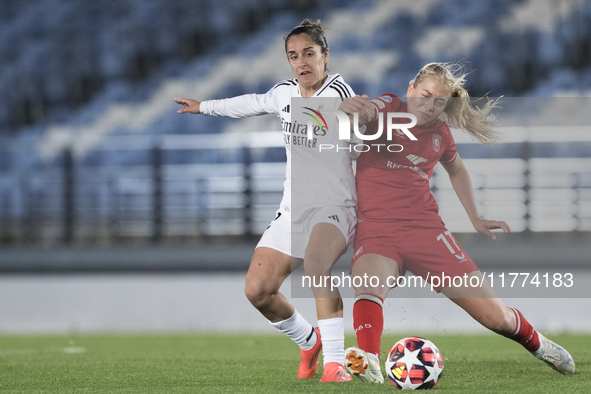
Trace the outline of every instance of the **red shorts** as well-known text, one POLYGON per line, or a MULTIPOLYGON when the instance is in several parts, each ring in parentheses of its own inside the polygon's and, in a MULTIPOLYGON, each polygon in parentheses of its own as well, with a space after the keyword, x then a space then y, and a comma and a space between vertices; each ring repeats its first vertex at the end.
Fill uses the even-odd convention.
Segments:
MULTIPOLYGON (((405 275, 406 269, 431 283, 430 278, 444 274, 451 277, 459 276, 480 270, 457 242, 455 238, 441 220, 401 220, 384 224, 366 221, 358 223, 354 245, 354 255, 352 261, 353 266, 358 258, 366 254, 377 254, 395 260, 398 264, 400 271, 400 275, 405 275)), ((445 286, 433 287, 438 292, 445 286)))

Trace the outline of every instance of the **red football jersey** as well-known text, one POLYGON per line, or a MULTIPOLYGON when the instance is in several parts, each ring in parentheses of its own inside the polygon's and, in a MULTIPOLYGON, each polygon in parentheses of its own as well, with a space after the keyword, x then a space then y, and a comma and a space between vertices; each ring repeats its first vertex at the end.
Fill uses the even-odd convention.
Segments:
MULTIPOLYGON (((372 147, 366 152, 362 152, 357 161, 356 184, 358 196, 358 217, 363 220, 381 222, 394 220, 425 219, 438 218, 439 207, 430 191, 429 179, 432 175, 434 166, 440 161, 444 163, 453 161, 456 156, 456 146, 449 128, 446 123, 436 120, 422 127, 413 127, 408 130, 417 138, 417 142, 412 140, 400 130, 393 130, 391 142, 387 140, 387 112, 407 112, 407 104, 394 95, 388 94, 370 101, 383 114, 383 132, 381 137, 374 141, 364 141, 364 144, 372 147), (396 153, 388 151, 387 146, 397 143, 403 147, 401 151, 396 153)), ((365 135, 372 135, 377 132, 378 122, 376 120, 368 125, 365 135)), ((398 124, 409 123, 409 118, 393 119, 398 124)), ((400 150, 400 148, 393 147, 389 150, 400 150)))

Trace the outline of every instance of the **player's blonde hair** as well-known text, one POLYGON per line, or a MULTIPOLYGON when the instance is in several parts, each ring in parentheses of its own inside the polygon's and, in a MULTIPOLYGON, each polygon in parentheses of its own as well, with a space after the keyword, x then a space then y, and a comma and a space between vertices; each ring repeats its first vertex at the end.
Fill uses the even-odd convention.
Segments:
POLYGON ((471 104, 470 97, 464 86, 466 82, 466 75, 461 64, 437 63, 429 63, 422 68, 411 83, 415 88, 423 81, 427 78, 434 77, 449 87, 451 100, 449 100, 442 116, 444 121, 454 128, 459 128, 470 134, 472 137, 485 144, 493 144, 501 139, 498 132, 494 131, 491 127, 497 119, 491 112, 493 108, 499 107, 499 99, 494 100, 490 99, 480 108, 476 108, 471 104))

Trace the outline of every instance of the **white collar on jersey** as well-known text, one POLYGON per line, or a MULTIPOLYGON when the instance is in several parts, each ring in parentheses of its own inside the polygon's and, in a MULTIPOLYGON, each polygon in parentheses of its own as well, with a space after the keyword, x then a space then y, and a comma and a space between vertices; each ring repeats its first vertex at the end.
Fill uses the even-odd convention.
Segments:
MULTIPOLYGON (((334 81, 340 77, 340 73, 335 73, 337 74, 328 75, 323 85, 316 91, 312 97, 316 97, 324 90, 334 81)), ((298 95, 302 96, 301 95, 301 94, 299 86, 299 80, 298 82, 296 77, 296 82, 298 87, 297 91, 298 95)))

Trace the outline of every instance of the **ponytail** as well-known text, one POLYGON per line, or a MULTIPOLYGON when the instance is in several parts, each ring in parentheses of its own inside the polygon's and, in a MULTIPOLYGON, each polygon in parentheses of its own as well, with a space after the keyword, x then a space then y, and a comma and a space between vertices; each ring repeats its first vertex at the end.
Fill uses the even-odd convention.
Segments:
POLYGON ((472 105, 469 94, 464 87, 466 74, 462 70, 462 66, 458 64, 438 63, 430 63, 423 67, 412 82, 415 87, 428 77, 434 77, 448 86, 451 92, 451 98, 448 102, 443 114, 443 120, 449 125, 454 128, 459 128, 471 135, 473 138, 484 144, 494 144, 500 140, 500 136, 498 132, 492 129, 492 125, 496 122, 496 116, 490 113, 492 110, 499 107, 499 99, 494 100, 488 99, 485 105, 478 109, 472 105))

